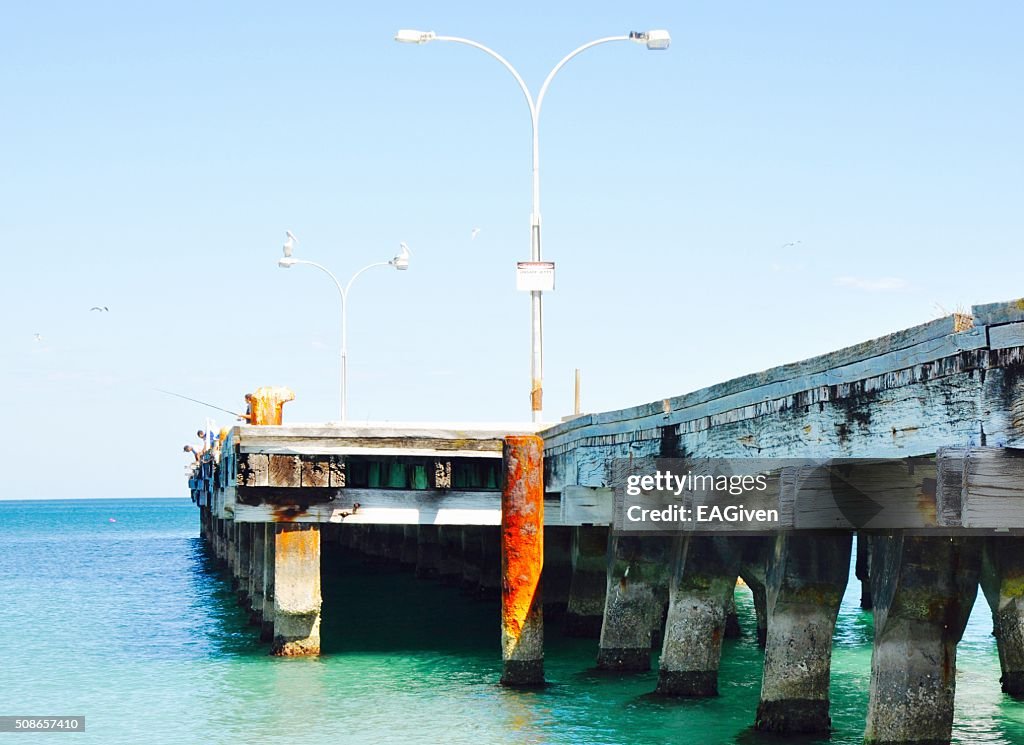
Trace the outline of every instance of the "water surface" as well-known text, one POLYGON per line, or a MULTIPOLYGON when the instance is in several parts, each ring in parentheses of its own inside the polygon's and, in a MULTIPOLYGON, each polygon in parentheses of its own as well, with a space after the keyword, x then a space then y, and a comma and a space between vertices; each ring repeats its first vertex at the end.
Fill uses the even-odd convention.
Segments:
MULTIPOLYGON (((657 674, 612 676, 593 673, 596 641, 565 639, 549 628, 546 649, 547 688, 529 693, 496 686, 500 671, 497 603, 468 599, 454 589, 335 555, 325 559, 323 655, 316 659, 272 659, 254 633, 227 582, 199 540, 197 512, 187 500, 72 500, 56 502, 0 502, 0 589, 0 715, 86 715, 86 733, 32 736, 24 742, 93 743, 472 743, 662 743, 772 745, 782 740, 750 731, 759 695, 761 655, 753 637, 754 621, 749 592, 737 594, 743 639, 725 642, 718 698, 698 701, 661 701, 650 696, 657 674)), ((999 691, 999 668, 988 609, 979 601, 958 652, 956 743, 1024 744, 1024 703, 1010 700, 999 691)), ((871 614, 858 609, 859 584, 852 580, 839 617, 832 668, 832 738, 802 742, 860 745, 866 709, 872 634, 871 614)))

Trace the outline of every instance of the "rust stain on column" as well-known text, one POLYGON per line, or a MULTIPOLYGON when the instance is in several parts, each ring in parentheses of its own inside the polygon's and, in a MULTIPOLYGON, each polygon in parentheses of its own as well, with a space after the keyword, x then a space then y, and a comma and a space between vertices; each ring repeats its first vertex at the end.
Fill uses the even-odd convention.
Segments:
POLYGON ((251 416, 250 423, 256 425, 281 425, 283 416, 283 405, 288 402, 294 400, 295 395, 289 388, 282 386, 263 386, 255 390, 251 396, 251 416))
POLYGON ((321 599, 320 572, 320 533, 317 525, 292 524, 273 525, 275 546, 273 591, 274 597, 274 621, 272 655, 284 656, 317 655, 320 650, 320 621, 321 599))
POLYGON ((543 656, 543 618, 540 580, 543 566, 543 442, 539 436, 506 436, 503 449, 505 484, 502 496, 502 607, 501 632, 503 660, 502 684, 509 686, 538 686, 544 683, 543 656))

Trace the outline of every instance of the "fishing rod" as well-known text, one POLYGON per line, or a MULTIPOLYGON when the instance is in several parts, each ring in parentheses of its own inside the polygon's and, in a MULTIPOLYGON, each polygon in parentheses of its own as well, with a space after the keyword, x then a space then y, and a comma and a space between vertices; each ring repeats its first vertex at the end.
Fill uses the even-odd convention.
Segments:
POLYGON ((180 398, 186 400, 224 412, 231 414, 237 417, 244 417, 244 415, 206 402, 177 393, 161 389, 154 389, 155 391, 180 398))

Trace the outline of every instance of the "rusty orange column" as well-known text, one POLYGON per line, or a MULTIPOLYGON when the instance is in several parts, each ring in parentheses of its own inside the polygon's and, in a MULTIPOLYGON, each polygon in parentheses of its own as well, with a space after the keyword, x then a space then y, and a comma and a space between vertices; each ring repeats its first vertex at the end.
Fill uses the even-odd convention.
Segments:
POLYGON ((502 577, 501 632, 503 663, 502 684, 508 686, 538 686, 544 684, 543 649, 543 609, 541 593, 541 574, 543 566, 543 441, 539 436, 509 436, 504 439, 503 456, 505 482, 502 498, 501 544, 502 550, 502 577))
POLYGON ((295 395, 289 388, 282 386, 263 386, 255 390, 248 401, 251 408, 250 415, 250 423, 256 425, 282 425, 283 405, 288 402, 294 400, 295 395))

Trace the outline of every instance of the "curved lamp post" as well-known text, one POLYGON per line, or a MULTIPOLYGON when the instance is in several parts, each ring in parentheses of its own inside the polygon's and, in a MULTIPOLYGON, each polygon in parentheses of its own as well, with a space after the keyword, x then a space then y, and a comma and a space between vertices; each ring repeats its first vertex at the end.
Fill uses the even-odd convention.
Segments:
MULTIPOLYGON (((464 44, 483 51, 497 60, 512 74, 525 96, 530 112, 532 127, 532 182, 533 200, 531 218, 531 261, 541 261, 541 237, 539 159, 539 119, 543 100, 553 79, 566 63, 585 50, 606 43, 618 41, 630 41, 645 45, 648 50, 663 50, 668 48, 671 40, 667 30, 654 30, 600 38, 582 45, 565 56, 547 75, 535 100, 518 71, 501 55, 480 43, 465 38, 439 35, 433 32, 404 29, 397 32, 395 40, 402 43, 423 44, 432 41, 446 41, 464 44)), ((535 423, 541 421, 542 411, 543 348, 542 291, 532 290, 531 295, 531 398, 532 419, 535 423)))
POLYGON ((404 242, 400 243, 400 253, 388 261, 369 264, 355 273, 344 287, 333 273, 321 264, 311 261, 293 258, 292 253, 297 240, 289 230, 283 249, 284 255, 278 262, 279 268, 288 269, 295 265, 308 265, 316 268, 327 274, 335 284, 341 299, 341 340, 340 363, 340 416, 343 423, 347 421, 347 302, 350 289, 355 279, 372 267, 389 266, 401 271, 407 270, 409 265, 410 250, 404 242))

